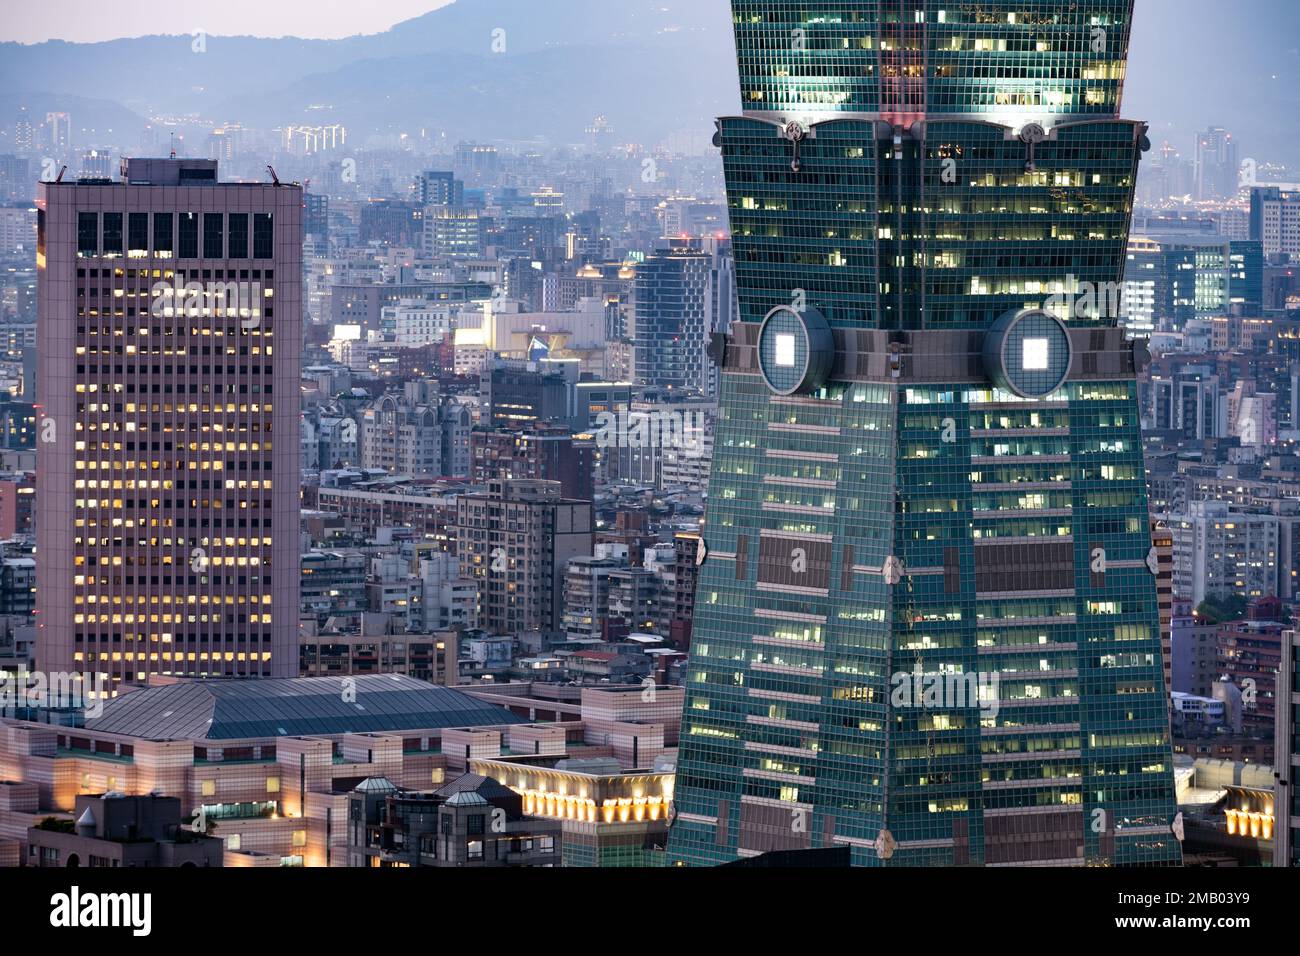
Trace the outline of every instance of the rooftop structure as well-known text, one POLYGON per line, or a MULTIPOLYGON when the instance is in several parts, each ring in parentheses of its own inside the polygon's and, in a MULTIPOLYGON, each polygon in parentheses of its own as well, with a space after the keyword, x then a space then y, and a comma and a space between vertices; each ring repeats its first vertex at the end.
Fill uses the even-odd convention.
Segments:
POLYGON ((86 721, 86 729, 154 740, 187 739, 218 740, 386 732, 428 728, 520 723, 519 718, 456 690, 400 675, 368 675, 345 678, 322 677, 285 680, 184 682, 136 691, 106 703, 102 717, 86 721))

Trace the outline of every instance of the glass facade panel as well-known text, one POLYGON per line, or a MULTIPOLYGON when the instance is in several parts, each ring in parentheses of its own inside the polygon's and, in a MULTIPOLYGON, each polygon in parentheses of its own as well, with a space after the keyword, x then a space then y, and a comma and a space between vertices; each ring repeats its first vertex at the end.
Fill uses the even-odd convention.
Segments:
POLYGON ((202 217, 203 239, 203 259, 224 259, 224 214, 218 213, 204 213, 202 217))
POLYGON ((199 243, 198 239, 199 219, 199 213, 180 213, 178 218, 179 228, 179 242, 178 257, 182 259, 199 259, 199 243))
POLYGON ((173 234, 174 230, 173 222, 175 217, 170 213, 153 213, 153 250, 155 258, 170 258, 175 251, 173 234))
POLYGON ((273 244, 274 234, 272 213, 257 213, 252 215, 253 225, 253 259, 269 259, 273 257, 274 251, 273 244))
POLYGON ((249 216, 245 213, 231 213, 228 218, 228 239, 227 254, 229 259, 243 259, 248 258, 249 241, 248 222, 249 216))

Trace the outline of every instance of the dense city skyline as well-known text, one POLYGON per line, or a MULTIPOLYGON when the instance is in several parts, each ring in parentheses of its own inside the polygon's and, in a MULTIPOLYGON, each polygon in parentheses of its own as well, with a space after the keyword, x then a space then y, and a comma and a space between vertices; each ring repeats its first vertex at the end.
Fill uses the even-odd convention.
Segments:
POLYGON ((268 931, 375 939, 406 912, 530 941, 588 927, 575 879, 627 926, 728 912, 725 890, 780 892, 783 908, 735 920, 800 928, 886 900, 885 917, 941 933, 1045 940, 1139 927, 1227 931, 1285 921, 1285 870, 1300 866, 1300 4, 1275 0, 458 0, 362 7, 185 3, 23 9, 0 29, 0 881, 0 901, 44 924, 253 944, 268 931), (515 880, 430 881, 372 870, 528 869, 515 880), (556 931, 476 915, 505 910, 528 921, 570 920, 556 931), (737 869, 805 872, 756 887, 737 869), (62 30, 101 42, 6 42, 62 30))

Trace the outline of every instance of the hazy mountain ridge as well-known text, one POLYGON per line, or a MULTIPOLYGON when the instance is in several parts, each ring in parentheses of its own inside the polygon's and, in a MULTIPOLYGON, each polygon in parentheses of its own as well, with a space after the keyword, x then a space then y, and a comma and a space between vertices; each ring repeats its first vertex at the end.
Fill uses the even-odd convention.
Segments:
POLYGON ((334 122, 386 132, 424 127, 448 129, 453 136, 523 140, 539 137, 576 141, 596 114, 605 114, 622 140, 654 140, 684 127, 712 133, 712 119, 725 105, 715 91, 726 88, 729 72, 710 71, 711 83, 697 82, 674 93, 663 88, 643 97, 626 94, 645 82, 644 49, 630 45, 574 47, 488 59, 462 55, 403 57, 357 61, 329 73, 314 74, 271 94, 234 97, 220 104, 218 111, 258 126, 274 125, 306 101, 329 105, 311 113, 312 124, 334 122))
MULTIPOLYGON (((185 23, 168 24, 180 35, 79 44, 57 41, 36 45, 0 44, 0 109, 68 109, 79 127, 129 129, 151 115, 200 115, 204 120, 265 126, 342 122, 361 143, 370 131, 444 129, 457 138, 527 139, 539 134, 574 142, 596 113, 605 114, 622 139, 652 144, 667 133, 708 124, 713 116, 737 112, 739 101, 727 0, 458 0, 380 33, 337 40, 268 39, 208 36, 204 53, 195 53, 185 23), (504 29, 505 53, 492 53, 493 30, 504 29)), ((1188 155, 1194 132, 1213 124, 1235 131, 1244 156, 1295 162, 1300 149, 1294 119, 1300 112, 1300 5, 1293 0, 1138 0, 1124 115, 1150 121, 1156 144, 1168 138, 1188 155)), ((133 129, 121 142, 129 147, 136 139, 133 129)))
MULTIPOLYGON (((737 95, 727 5, 664 0, 461 0, 381 33, 335 41, 207 36, 199 53, 191 35, 116 40, 97 44, 0 44, 0 86, 15 102, 54 101, 88 90, 141 116, 198 114, 214 122, 236 121, 255 126, 340 122, 359 132, 421 126, 450 129, 458 136, 526 138, 541 134, 573 140, 598 112, 631 138, 653 139, 685 126, 694 126, 735 105, 737 95)), ((77 126, 112 126, 92 105, 90 114, 77 117, 77 126)))

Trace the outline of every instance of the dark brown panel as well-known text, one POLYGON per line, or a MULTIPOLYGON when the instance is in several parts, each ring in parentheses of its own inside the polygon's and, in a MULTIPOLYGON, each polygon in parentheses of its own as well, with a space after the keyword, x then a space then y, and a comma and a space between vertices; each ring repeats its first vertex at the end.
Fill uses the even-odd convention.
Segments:
POLYGON ((832 546, 829 542, 801 540, 792 538, 779 538, 765 535, 760 537, 759 568, 759 583, 770 585, 825 590, 829 588, 832 546))
POLYGON ((961 593, 960 553, 957 547, 946 547, 944 551, 944 586, 945 594, 957 594, 961 593))
POLYGON ((1074 547, 1072 543, 1045 542, 1041 544, 1000 545, 996 544, 976 546, 976 585, 978 593, 1000 593, 1048 590, 1071 590, 1075 588, 1074 547))
POLYGON ((985 863, 989 865, 1054 860, 1082 860, 1084 853, 1084 815, 1081 809, 1049 813, 1015 816, 986 816, 984 821, 985 839, 985 863))
POLYGON ((772 806, 748 803, 742 803, 740 810, 740 833, 738 845, 740 849, 764 853, 774 851, 804 849, 811 848, 812 813, 808 810, 801 826, 795 826, 799 822, 797 808, 772 806))
POLYGON ((969 821, 964 817, 954 820, 952 833, 953 839, 953 866, 965 866, 970 864, 970 854, 969 821))

